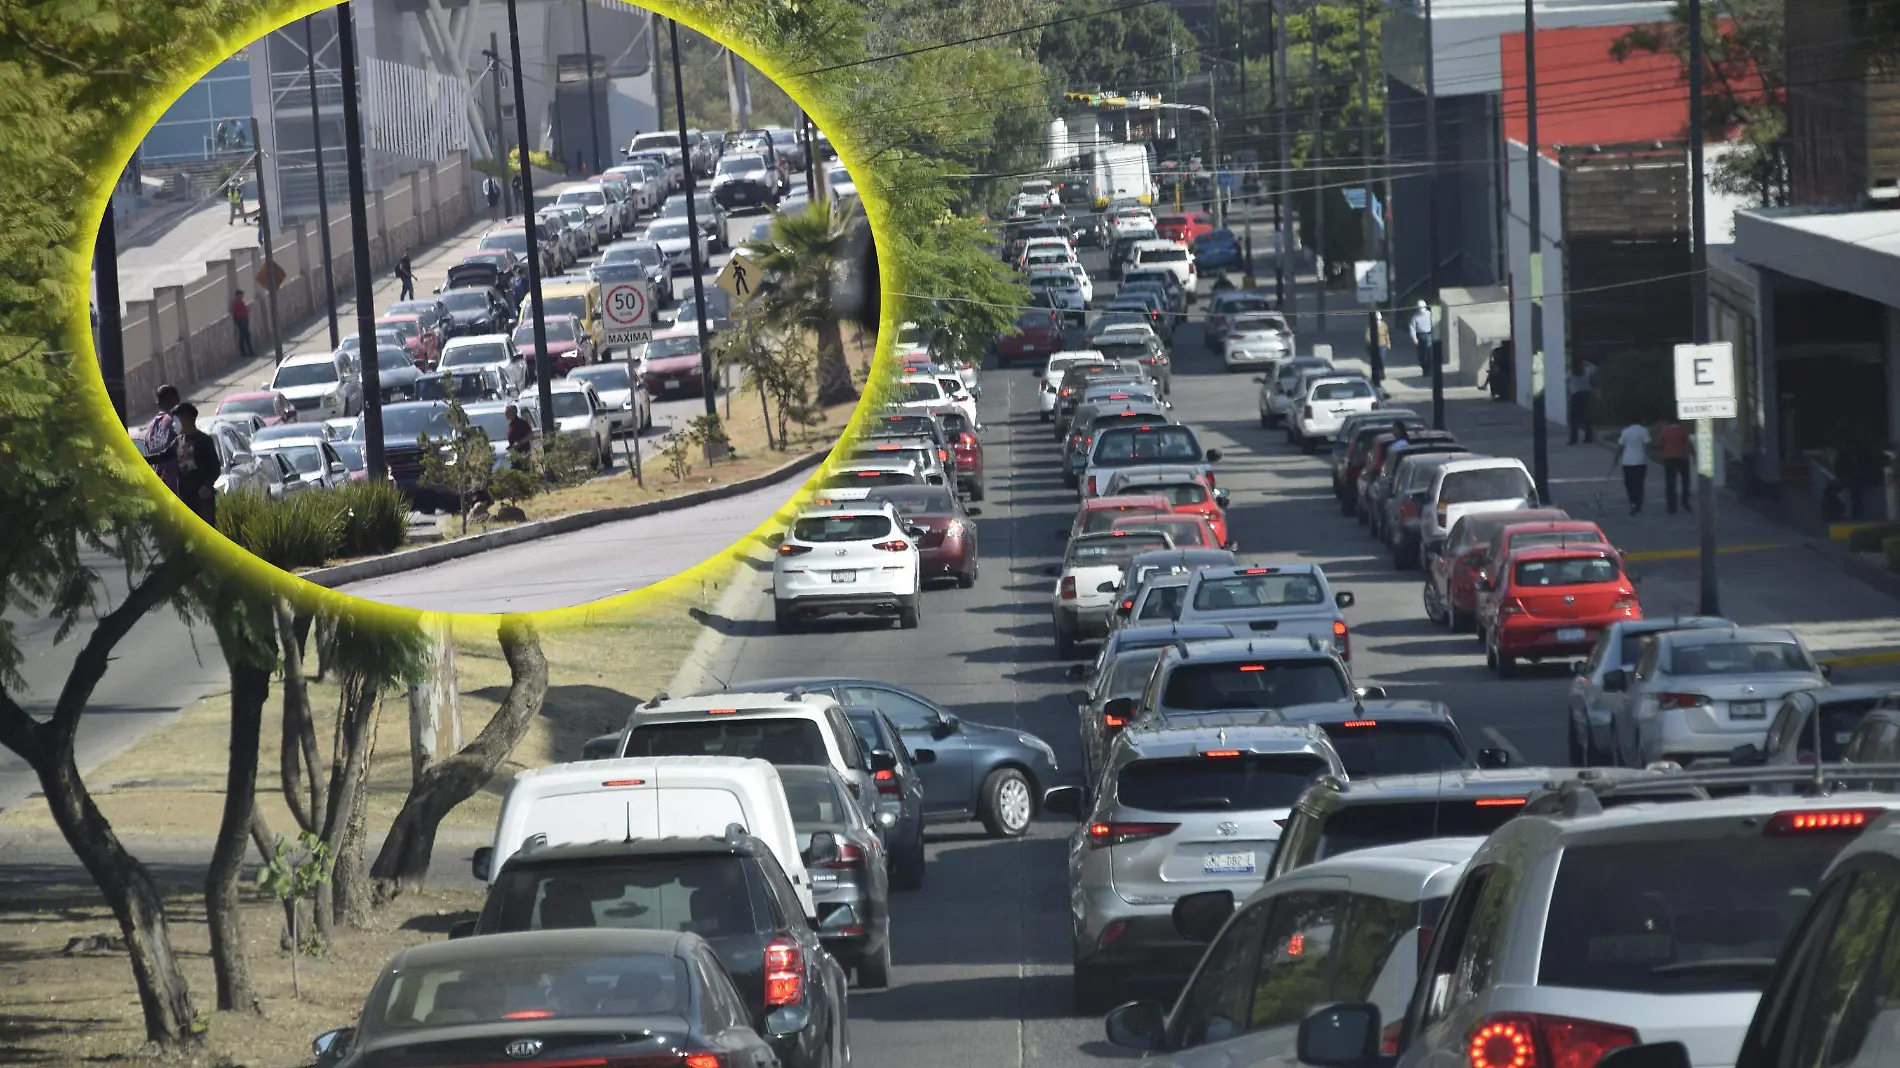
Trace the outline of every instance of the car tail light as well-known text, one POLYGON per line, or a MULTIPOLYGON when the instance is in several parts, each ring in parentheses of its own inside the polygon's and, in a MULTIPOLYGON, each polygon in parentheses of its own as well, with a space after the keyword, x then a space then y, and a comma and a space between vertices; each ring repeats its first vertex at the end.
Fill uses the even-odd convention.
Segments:
POLYGON ((1341 724, 1342 728, 1371 728, 1377 726, 1377 720, 1350 720, 1341 724))
POLYGON ((1437 506, 1435 513, 1438 526, 1442 528, 1447 525, 1448 508, 1444 503, 1437 506))
POLYGON ((1784 836, 1815 833, 1844 832, 1858 833, 1887 810, 1881 807, 1837 810, 1794 810, 1777 813, 1768 821, 1763 833, 1770 836, 1784 836))
POLYGON ((847 843, 839 843, 832 857, 819 863, 820 867, 835 869, 848 869, 861 864, 865 857, 864 851, 858 846, 847 843))
POLYGON ((1073 576, 1065 576, 1062 580, 1060 588, 1060 597, 1063 599, 1076 599, 1077 595, 1075 580, 1073 576))
POLYGON ((1094 823, 1087 828, 1088 844, 1092 847, 1112 846, 1160 837, 1173 832, 1180 825, 1175 823, 1138 822, 1119 822, 1115 823, 1094 823))
POLYGON ((882 770, 874 773, 874 780, 881 795, 902 796, 902 787, 894 772, 889 770, 882 770))
POLYGON ((965 532, 965 528, 961 519, 952 519, 946 525, 944 532, 944 537, 948 539, 956 538, 962 536, 965 532))
POLYGON ((782 543, 779 547, 779 552, 781 556, 792 556, 799 555, 813 551, 810 546, 787 543, 782 543))
POLYGON ((1120 603, 1119 607, 1122 612, 1131 612, 1134 606, 1134 600, 1125 600, 1120 603))
POLYGON ((977 446, 978 442, 975 436, 967 430, 959 434, 958 446, 962 448, 973 448, 977 446))
POLYGON ((1662 709, 1684 709, 1709 705, 1712 701, 1705 695, 1690 693, 1666 692, 1657 695, 1658 707, 1662 709))
POLYGON ((1639 1044, 1637 1031, 1619 1025, 1553 1016, 1529 1014, 1501 1014, 1487 1017, 1468 1035, 1466 1051, 1469 1068, 1593 1068, 1604 1055, 1616 1049, 1639 1044))
POLYGON ((940 463, 948 463, 950 454, 948 450, 941 448, 937 450, 940 463))
POLYGON ((1417 516, 1419 511, 1419 503, 1416 499, 1407 497, 1401 504, 1399 510, 1399 515, 1403 518, 1412 518, 1417 516))
POLYGON ((686 1054, 681 1063, 685 1068, 726 1068, 726 1060, 722 1054, 700 1052, 686 1054))
POLYGON ((1313 409, 1311 404, 1303 404, 1303 418, 1310 420, 1313 418, 1313 409))
POLYGON ((767 944, 764 954, 765 974, 765 1001, 768 1008, 795 1004, 803 998, 804 965, 802 948, 792 939, 782 938, 767 944))
POLYGON ((875 543, 872 547, 879 550, 893 552, 902 552, 907 550, 911 547, 909 542, 901 540, 894 540, 875 543))
POLYGON ((1129 719, 1110 714, 1104 713, 1104 726, 1111 730, 1119 730, 1127 725, 1129 719))
POLYGON ((1507 615, 1528 614, 1525 606, 1518 599, 1510 598, 1501 603, 1498 610, 1500 616, 1507 615))
POLYGON ((1350 659, 1350 648, 1349 631, 1346 623, 1341 620, 1335 620, 1332 625, 1334 650, 1344 659, 1350 659))
POLYGON ((1632 596, 1628 597, 1620 597, 1612 603, 1611 610, 1628 610, 1638 608, 1639 602, 1632 596))
POLYGON ((1092 475, 1087 478, 1086 492, 1092 496, 1096 493, 1097 481, 1096 477, 1092 475))
POLYGON ((1208 758, 1234 758, 1242 755, 1241 751, 1237 749, 1224 749, 1218 750, 1204 751, 1201 755, 1208 758))

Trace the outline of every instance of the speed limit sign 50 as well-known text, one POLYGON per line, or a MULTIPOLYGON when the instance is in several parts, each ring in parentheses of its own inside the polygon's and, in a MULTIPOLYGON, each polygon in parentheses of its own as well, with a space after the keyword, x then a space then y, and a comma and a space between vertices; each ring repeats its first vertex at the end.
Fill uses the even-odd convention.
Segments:
POLYGON ((644 343, 652 338, 649 317, 649 298, 645 284, 641 282, 614 282, 604 288, 604 313, 608 345, 617 346, 644 343))

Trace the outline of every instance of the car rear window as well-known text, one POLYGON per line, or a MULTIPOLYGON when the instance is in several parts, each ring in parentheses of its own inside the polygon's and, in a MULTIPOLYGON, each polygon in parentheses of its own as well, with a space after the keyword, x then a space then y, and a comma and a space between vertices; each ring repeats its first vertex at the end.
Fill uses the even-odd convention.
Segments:
POLYGON ((1620 577, 1620 570, 1614 561, 1605 557, 1577 557, 1569 558, 1521 561, 1514 568, 1514 585, 1524 587, 1547 587, 1613 583, 1620 577))
POLYGON ((619 862, 592 860, 583 863, 545 864, 506 868, 497 879, 491 897, 500 903, 488 926, 502 932, 566 929, 578 927, 691 932, 711 937, 756 929, 743 859, 734 855, 662 856, 619 862))
MULTIPOLYGON (((1880 703, 1876 698, 1831 701, 1822 706, 1820 712, 1821 758, 1823 763, 1832 763, 1840 760, 1857 727, 1870 711, 1880 703)), ((1814 749, 1814 729, 1811 721, 1799 734, 1795 744, 1797 754, 1812 756, 1814 749)))
POLYGON ((1204 456, 1196 436, 1186 427, 1172 425, 1140 428, 1117 428, 1104 431, 1097 441, 1093 462, 1100 466, 1127 466, 1143 463, 1199 463, 1204 456))
POLYGON ((1385 722, 1369 719, 1323 725, 1351 778, 1404 774, 1415 774, 1469 767, 1470 763, 1454 731, 1445 724, 1418 722, 1385 722))
POLYGON ((944 395, 940 385, 933 381, 901 383, 893 387, 891 403, 902 404, 944 400, 944 395))
POLYGON ((1209 498, 1205 487, 1197 483, 1155 483, 1143 484, 1137 483, 1125 486, 1119 491, 1134 494, 1151 494, 1166 497, 1174 506, 1187 506, 1205 504, 1209 498))
POLYGON ((792 536, 795 540, 814 543, 851 542, 871 540, 891 533, 891 522, 887 515, 868 515, 801 517, 794 522, 792 536))
POLYGON ((691 984, 683 961, 667 953, 603 955, 593 951, 562 952, 524 949, 517 955, 487 957, 450 964, 413 966, 394 976, 386 997, 366 1007, 362 1026, 370 1034, 459 1025, 489 1024, 556 1016, 567 1019, 601 1019, 656 1015, 677 1016, 691 1011, 691 984))
POLYGON ((1106 357, 1112 359, 1131 359, 1140 360, 1148 355, 1149 349, 1145 342, 1128 342, 1110 341, 1105 339, 1098 342, 1096 347, 1106 357))
POLYGON ((1347 680, 1332 660, 1315 657, 1300 657, 1247 662, 1195 663, 1190 660, 1177 664, 1170 673, 1160 702, 1168 711, 1208 711, 1279 708, 1347 700, 1351 695, 1347 680))
POLYGON ((1111 538, 1099 538, 1088 541, 1078 541, 1072 545, 1068 561, 1074 566, 1086 567, 1109 566, 1126 566, 1134 557, 1146 552, 1174 548, 1167 537, 1157 534, 1130 534, 1111 538))
POLYGON ((1312 779, 1330 770, 1318 756, 1302 753, 1266 755, 1245 754, 1235 757, 1189 757, 1138 761, 1123 768, 1117 780, 1117 798, 1123 806, 1154 812, 1242 811, 1289 808, 1312 779))
POLYGON ((1507 546, 1507 551, 1518 551, 1532 547, 1573 544, 1605 544, 1599 532, 1587 530, 1525 533, 1510 536, 1507 546))
POLYGON ((903 486, 923 484, 922 476, 910 471, 881 470, 874 471, 838 472, 827 477, 823 485, 829 487, 903 486))
POLYGON ((1105 693, 1108 698, 1137 695, 1144 688, 1161 653, 1161 647, 1132 650, 1117 654, 1110 671, 1105 693))
POLYGON ((1816 669, 1800 646, 1791 642, 1760 641, 1711 643, 1677 648, 1671 651, 1668 673, 1672 675, 1738 675, 1783 672, 1811 672, 1816 669))
POLYGON ((1362 381, 1351 381, 1347 382, 1326 382, 1315 385, 1312 391, 1312 399, 1322 401, 1361 399, 1373 396, 1370 383, 1362 381))
POLYGON ((1131 516, 1156 515, 1155 509, 1146 505, 1128 505, 1094 510, 1084 516, 1082 533, 1098 533, 1110 530, 1116 520, 1131 516))
POLYGON ((1171 536, 1176 546, 1182 548, 1220 548, 1212 542, 1206 522, 1198 517, 1158 514, 1147 517, 1130 517, 1125 515, 1116 520, 1115 529, 1141 529, 1160 530, 1171 536))
POLYGON ((1398 844, 1439 837, 1487 836, 1520 812, 1525 798, 1515 797, 1404 801, 1357 805, 1342 808, 1325 820, 1316 860, 1366 848, 1398 844))
MULTIPOLYGON (((1251 312, 1268 311, 1272 305, 1264 298, 1254 297, 1236 298, 1223 301, 1214 309, 1216 314, 1236 315, 1251 312)), ((1210 237, 1215 235, 1206 235, 1210 237)))
POLYGON ((1323 602, 1320 584, 1313 575, 1305 573, 1242 575, 1214 578, 1204 578, 1195 594, 1193 605, 1197 610, 1221 610, 1319 605, 1323 602))
POLYGON ((1520 468, 1491 468, 1453 472, 1445 476, 1439 495, 1439 503, 1452 504, 1521 498, 1535 500, 1536 493, 1529 478, 1520 468))
POLYGON ((1146 621, 1162 619, 1173 619, 1178 616, 1186 588, 1184 584, 1157 586, 1148 592, 1135 617, 1137 621, 1146 621))
POLYGON ((1538 985, 1655 994, 1758 991, 1767 979, 1786 935, 1806 910, 1816 882, 1846 841, 1838 835, 1793 835, 1740 842, 1730 838, 1658 840, 1574 846, 1563 852, 1552 893, 1538 976, 1538 985))
POLYGON ((1182 262, 1188 259, 1188 252, 1184 249, 1155 249, 1142 251, 1139 255, 1139 262, 1143 264, 1182 262))
POLYGON ((762 759, 776 765, 805 766, 829 766, 830 761, 818 723, 800 718, 749 718, 637 725, 630 731, 625 755, 631 757, 700 756, 726 756, 762 759))

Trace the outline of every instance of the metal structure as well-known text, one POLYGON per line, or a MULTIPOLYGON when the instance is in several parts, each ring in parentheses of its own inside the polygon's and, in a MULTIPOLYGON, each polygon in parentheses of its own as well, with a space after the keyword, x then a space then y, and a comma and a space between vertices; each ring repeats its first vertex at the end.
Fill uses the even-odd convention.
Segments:
POLYGON ((334 277, 334 257, 331 238, 327 187, 322 156, 321 117, 317 86, 316 66, 312 24, 315 16, 306 16, 301 20, 306 54, 307 87, 312 128, 313 152, 320 239, 330 347, 333 351, 340 347, 340 339, 334 277))
POLYGON ((384 452, 379 363, 376 347, 375 310, 361 121, 359 107, 354 20, 350 0, 345 0, 336 8, 346 148, 357 315, 363 380, 363 431, 367 478, 373 482, 382 482, 388 475, 384 452))
MULTIPOLYGON (((1547 503, 1552 500, 1549 483, 1546 396, 1546 367, 1543 340, 1543 280, 1541 231, 1542 227, 1538 122, 1538 98, 1536 54, 1535 0, 1524 0, 1526 96, 1527 106, 1526 149, 1529 269, 1531 286, 1530 305, 1533 459, 1533 476, 1540 500, 1547 503)), ((1435 412, 1442 403, 1442 390, 1434 389, 1435 412)))
POLYGON ((539 253, 539 226, 533 207, 532 169, 527 148, 529 143, 523 78, 521 74, 521 47, 516 0, 506 0, 511 52, 517 143, 522 149, 522 201, 521 208, 526 244, 533 334, 537 351, 535 368, 542 433, 546 442, 559 432, 554 414, 551 385, 552 363, 548 348, 539 253))
MULTIPOLYGON (((702 262, 700 254, 699 227, 695 203, 696 175, 689 158, 685 167, 682 194, 685 199, 689 238, 688 245, 701 364, 705 411, 708 416, 716 417, 718 386, 715 377, 708 323, 709 312, 705 300, 702 262)), ((676 123, 682 149, 688 145, 686 112, 684 107, 677 21, 668 19, 670 63, 676 123)), ((709 441, 706 446, 710 455, 715 446, 709 441)))
MULTIPOLYGON (((1690 144, 1692 273, 1691 277, 1692 341, 1696 344, 1708 344, 1710 330, 1707 285, 1707 215, 1705 185, 1703 81, 1704 77, 1702 0, 1688 0, 1689 30, 1688 53, 1689 131, 1690 144)), ((1696 479, 1699 573, 1699 611, 1705 615, 1720 615, 1712 460, 1709 456, 1698 456, 1696 479)), ((1697 452, 1712 451, 1715 446, 1713 419, 1700 419, 1696 428, 1697 452)))

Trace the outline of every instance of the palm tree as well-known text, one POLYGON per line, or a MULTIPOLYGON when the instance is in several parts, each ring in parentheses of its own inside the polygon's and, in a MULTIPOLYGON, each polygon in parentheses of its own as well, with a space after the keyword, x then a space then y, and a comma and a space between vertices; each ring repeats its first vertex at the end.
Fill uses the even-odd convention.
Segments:
POLYGON ((814 203, 803 213, 775 218, 768 239, 747 243, 760 279, 755 295, 766 320, 790 339, 810 332, 817 340, 817 404, 822 408, 858 399, 844 348, 840 315, 833 302, 839 272, 850 251, 850 234, 843 218, 828 204, 814 203))

